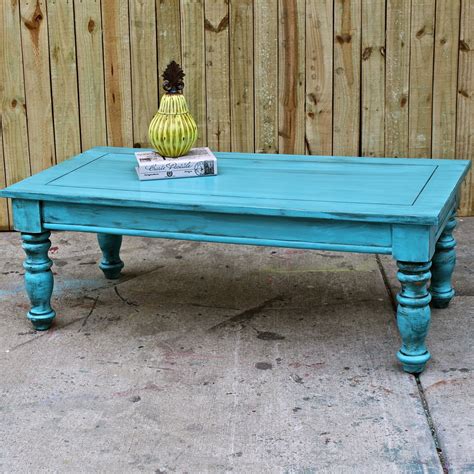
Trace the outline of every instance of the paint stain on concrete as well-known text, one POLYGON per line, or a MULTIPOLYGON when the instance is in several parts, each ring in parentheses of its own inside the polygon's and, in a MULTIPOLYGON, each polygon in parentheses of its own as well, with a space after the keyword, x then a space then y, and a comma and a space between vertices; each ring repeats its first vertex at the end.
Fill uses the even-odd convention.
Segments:
POLYGON ((273 367, 271 363, 265 362, 257 362, 255 365, 256 368, 260 370, 271 370, 273 367))
POLYGON ((319 368, 325 365, 325 362, 318 362, 312 363, 306 364, 308 363, 303 363, 296 361, 297 362, 292 362, 288 364, 288 366, 296 369, 299 368, 303 367, 310 368, 319 368))
POLYGON ((268 331, 258 331, 258 333, 257 338, 263 340, 271 341, 272 340, 281 340, 285 339, 285 337, 277 333, 268 331))
POLYGON ((283 299, 281 295, 275 297, 265 301, 261 304, 257 306, 243 311, 232 317, 225 320, 224 321, 213 326, 207 330, 210 332, 218 330, 222 328, 228 327, 232 327, 239 324, 244 324, 248 322, 257 315, 265 309, 270 306, 275 302, 283 299))
MULTIPOLYGON (((136 399, 137 397, 140 399, 142 398, 135 394, 135 392, 140 391, 150 391, 154 392, 157 391, 161 391, 164 389, 162 388, 157 386, 157 385, 153 383, 149 383, 145 385, 146 386, 136 388, 132 388, 128 390, 113 393, 112 395, 115 397, 130 397, 129 400, 136 399)), ((140 400, 135 400, 138 401, 140 400)))
POLYGON ((305 382, 303 380, 299 375, 295 374, 291 374, 290 376, 291 378, 295 383, 302 384, 305 382))
POLYGON ((437 388, 441 386, 450 385, 460 385, 466 382, 469 379, 462 378, 464 379, 459 379, 441 380, 432 384, 425 388, 425 392, 434 388, 437 388))

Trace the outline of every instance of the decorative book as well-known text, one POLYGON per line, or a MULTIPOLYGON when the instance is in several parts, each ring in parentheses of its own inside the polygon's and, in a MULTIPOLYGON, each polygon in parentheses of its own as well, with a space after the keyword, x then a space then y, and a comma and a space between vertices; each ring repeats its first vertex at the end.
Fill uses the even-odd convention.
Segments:
POLYGON ((168 179, 190 177, 199 177, 204 176, 217 175, 217 159, 208 147, 202 147, 200 148, 194 148, 189 151, 187 155, 177 158, 165 157, 154 151, 136 152, 135 155, 137 162, 136 172, 140 180, 168 179))

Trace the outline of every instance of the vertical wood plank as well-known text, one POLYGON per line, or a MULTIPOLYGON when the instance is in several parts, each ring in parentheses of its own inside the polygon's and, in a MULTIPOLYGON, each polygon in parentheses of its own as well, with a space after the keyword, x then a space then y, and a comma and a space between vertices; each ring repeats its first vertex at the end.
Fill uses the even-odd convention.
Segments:
POLYGON ((48 18, 45 0, 21 0, 20 4, 21 20, 21 37, 28 123, 28 132, 31 168, 32 173, 36 173, 54 164, 55 160, 55 153, 52 108, 48 36, 48 18))
POLYGON ((108 144, 112 146, 133 146, 131 83, 129 35, 129 20, 128 3, 120 0, 107 0, 102 3, 103 34, 104 52, 107 130, 108 144))
POLYGON ((10 185, 27 177, 31 174, 29 155, 27 122, 23 70, 23 60, 21 46, 20 17, 19 2, 0 2, 0 16, 1 22, 0 35, 1 42, 0 49, 0 62, 2 66, 0 71, 1 112, 3 145, 6 179, 6 184, 10 185))
POLYGON ((431 157, 432 98, 434 42, 434 28, 435 0, 412 0, 411 19, 410 77, 409 94, 409 149, 408 153, 410 157, 431 157))
POLYGON ((456 112, 459 34, 460 8, 460 0, 437 0, 436 5, 435 50, 433 82, 433 113, 432 136, 432 158, 455 158, 456 128, 456 112))
MULTIPOLYGON (((6 185, 5 164, 4 159, 4 155, 2 135, 2 117, 0 114, 0 189, 3 189, 6 185)), ((0 199, 0 231, 4 231, 10 229, 9 223, 8 204, 6 199, 0 199)), ((0 60, 4 59, 3 58, 3 54, 0 53, 0 60)))
POLYGON ((198 137, 195 146, 207 146, 206 100, 205 48, 204 37, 204 0, 181 0, 181 9, 182 55, 183 67, 186 75, 185 80, 185 87, 184 91, 190 111, 196 122, 198 129, 198 137))
POLYGON ((392 157, 406 157, 408 153, 408 116, 410 44, 410 20, 411 0, 387 0, 386 63, 385 122, 385 155, 392 157))
POLYGON ((361 0, 336 0, 334 14, 334 87, 333 154, 338 155, 359 155, 360 109, 360 85, 361 13, 361 0))
MULTIPOLYGON (((462 0, 461 7, 460 39, 459 44, 459 62, 457 112, 457 124, 456 157, 459 159, 474 159, 474 0, 462 0)), ((461 215, 472 215, 474 212, 474 182, 472 168, 462 188, 460 212, 461 215)))
POLYGON ((151 0, 130 0, 130 36, 131 58, 132 92, 133 125, 134 147, 149 147, 148 130, 150 122, 157 110, 158 106, 157 61, 155 12, 155 2, 151 0))
POLYGON ((319 4, 311 0, 306 0, 306 56, 305 60, 306 72, 306 99, 305 110, 306 114, 305 125, 306 133, 305 137, 306 153, 318 155, 332 155, 332 130, 333 124, 332 119, 333 111, 332 107, 333 93, 332 83, 333 67, 333 0, 323 0, 319 4))
POLYGON ((304 0, 280 0, 279 5, 279 126, 279 149, 281 153, 298 154, 305 154, 305 115, 304 111, 305 87, 305 4, 304 0))
POLYGON ((229 71, 229 12, 227 0, 205 0, 205 31, 206 53, 206 84, 207 106, 207 140, 210 148, 219 151, 230 151, 231 147, 230 112, 230 101, 229 86, 230 82, 229 71))
POLYGON ((102 44, 102 25, 100 0, 75 0, 74 4, 76 32, 77 60, 79 92, 81 139, 82 150, 86 150, 96 146, 103 146, 107 144, 107 138, 105 104, 103 51, 102 44))
POLYGON ((259 153, 276 153, 278 149, 278 3, 274 0, 254 0, 254 62, 255 112, 255 151, 259 153))
POLYGON ((232 151, 241 152, 254 152, 254 91, 253 50, 254 46, 253 37, 253 0, 230 0, 230 56, 231 124, 232 151))
POLYGON ((180 64, 182 63, 181 46, 180 5, 180 0, 156 0, 157 33, 158 53, 158 67, 159 77, 158 82, 160 99, 164 91, 162 88, 162 74, 169 63, 173 60, 180 64))
POLYGON ((56 160, 58 163, 79 153, 81 149, 80 136, 79 114, 75 36, 73 0, 48 0, 49 29, 49 41, 51 68, 54 125, 56 160))
POLYGON ((362 19, 361 90, 361 143, 362 149, 360 153, 364 156, 384 156, 385 148, 385 33, 385 2, 378 0, 363 0, 362 9, 362 19))

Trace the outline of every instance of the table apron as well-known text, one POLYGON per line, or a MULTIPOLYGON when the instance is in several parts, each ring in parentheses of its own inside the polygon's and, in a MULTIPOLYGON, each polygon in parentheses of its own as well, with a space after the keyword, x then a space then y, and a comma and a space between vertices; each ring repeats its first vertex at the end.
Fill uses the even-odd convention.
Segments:
POLYGON ((238 214, 211 213, 207 212, 125 207, 120 208, 108 206, 83 204, 62 203, 42 201, 42 225, 44 229, 80 231, 177 239, 229 243, 343 251, 354 252, 392 254, 392 225, 388 223, 381 223, 301 218, 281 216, 262 216, 238 214))

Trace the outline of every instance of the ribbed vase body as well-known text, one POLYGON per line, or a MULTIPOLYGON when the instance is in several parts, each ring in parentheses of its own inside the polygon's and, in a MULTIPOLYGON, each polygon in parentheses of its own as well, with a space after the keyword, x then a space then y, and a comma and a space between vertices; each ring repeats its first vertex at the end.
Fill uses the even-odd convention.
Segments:
POLYGON ((154 149, 163 156, 170 157, 179 157, 187 154, 196 140, 197 136, 197 127, 193 118, 189 112, 185 98, 182 94, 164 94, 161 99, 160 106, 158 111, 152 120, 149 127, 149 140, 154 149))

